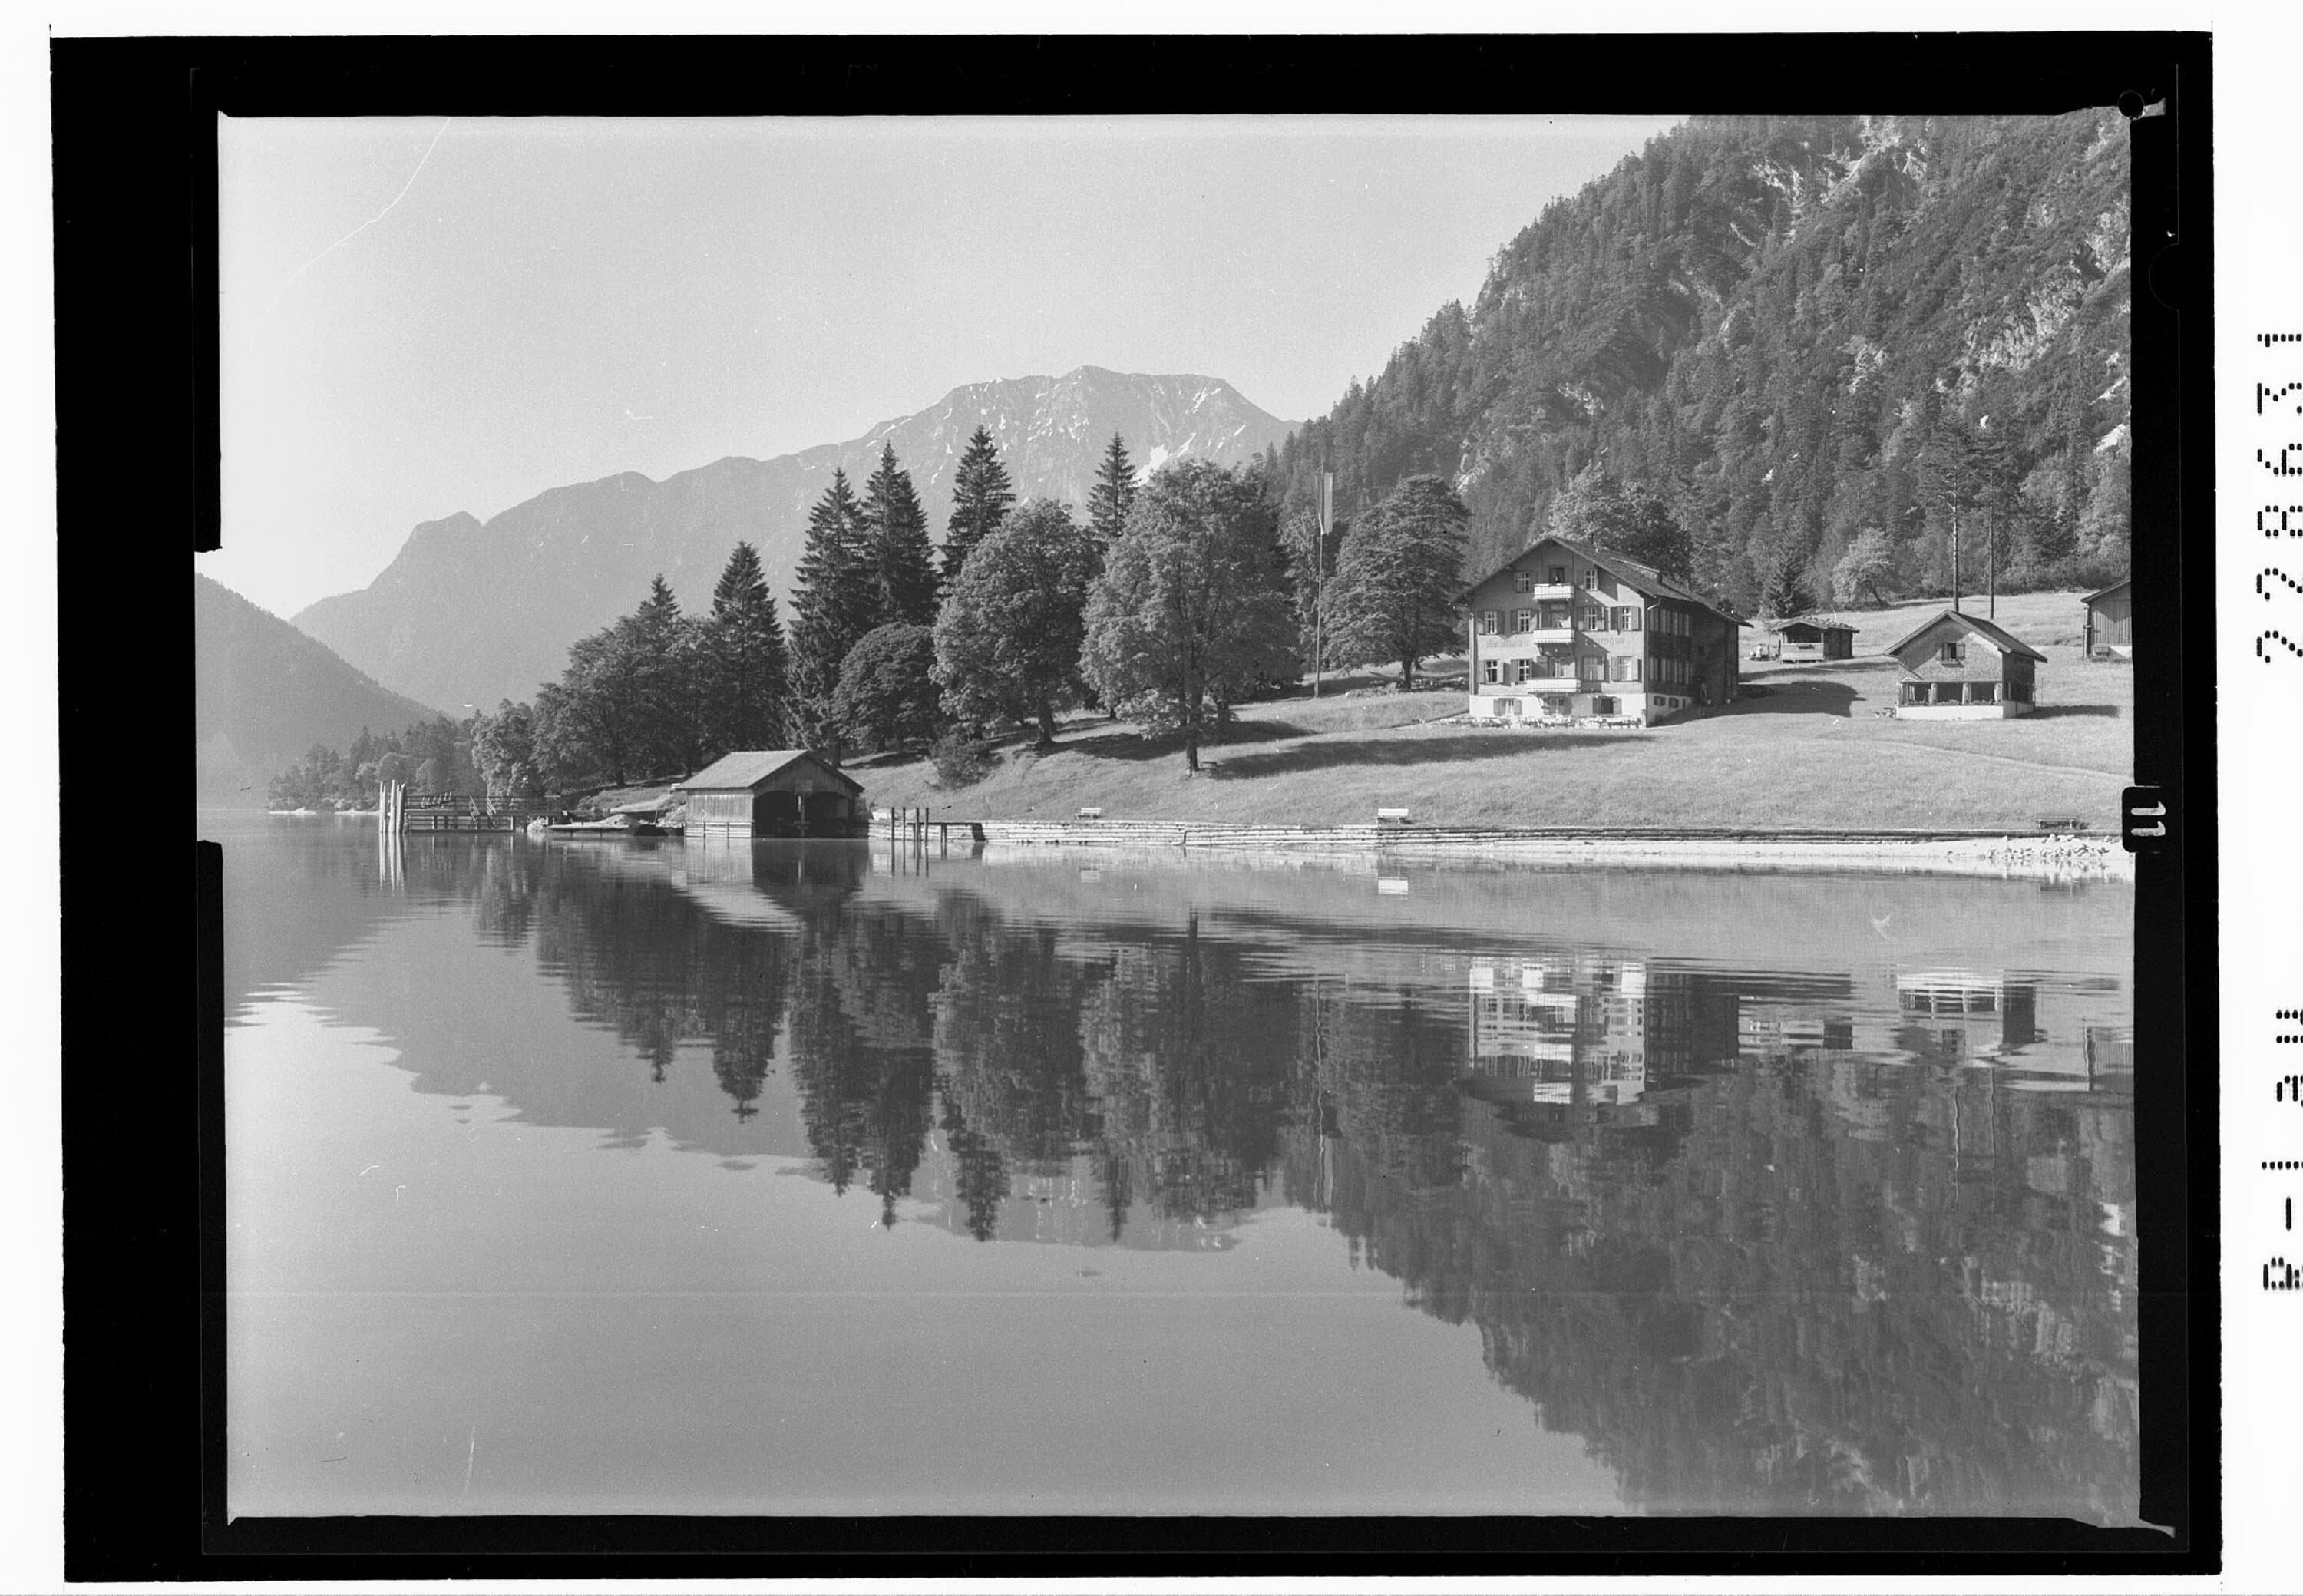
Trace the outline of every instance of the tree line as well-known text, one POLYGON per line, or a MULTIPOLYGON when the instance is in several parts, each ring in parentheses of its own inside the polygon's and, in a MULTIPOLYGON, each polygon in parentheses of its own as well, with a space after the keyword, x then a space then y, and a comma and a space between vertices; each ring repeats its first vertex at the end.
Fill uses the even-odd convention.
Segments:
POLYGON ((731 749, 806 747, 836 764, 857 753, 931 744, 947 780, 963 780, 992 733, 1011 724, 1051 747, 1064 713, 1096 707, 1178 744, 1188 769, 1244 701, 1293 686, 1304 670, 1392 661, 1405 678, 1457 638, 1466 511, 1438 477, 1414 477, 1325 540, 1307 516, 1285 523, 1270 459, 1228 467, 1186 458, 1140 479, 1119 435, 1104 450, 1084 510, 1045 497, 1020 503, 989 431, 979 426, 959 461, 952 511, 940 548, 930 540, 914 484, 889 444, 860 495, 841 470, 810 512, 787 628, 749 542, 736 545, 702 615, 688 615, 661 574, 635 610, 570 646, 566 670, 529 700, 439 724, 460 739, 459 757, 389 776, 354 761, 340 785, 371 800, 379 778, 536 806, 601 788, 680 779, 731 749))

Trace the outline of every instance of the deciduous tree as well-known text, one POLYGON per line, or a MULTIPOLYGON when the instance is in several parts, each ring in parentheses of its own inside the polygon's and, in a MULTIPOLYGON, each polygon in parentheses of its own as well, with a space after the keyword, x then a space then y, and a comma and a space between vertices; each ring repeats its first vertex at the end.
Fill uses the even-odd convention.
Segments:
POLYGON ((1295 641, 1291 603, 1270 505, 1259 483, 1203 460, 1188 460, 1158 472, 1138 495, 1089 597, 1082 670, 1103 697, 1153 730, 1180 733, 1188 770, 1198 771, 1198 747, 1211 719, 1266 681, 1289 674, 1295 641))
POLYGON ((932 673, 936 663, 934 632, 917 623, 898 622, 876 629, 860 639, 843 663, 833 714, 846 737, 885 747, 932 737, 944 720, 940 692, 932 673))
POLYGON ((996 716, 1037 721, 1039 746, 1053 745, 1056 712, 1077 697, 1087 592, 1095 574, 1096 549, 1091 535, 1075 524, 1063 504, 1041 498, 1015 514, 975 548, 947 596, 935 629, 936 676, 952 714, 976 722, 996 716))

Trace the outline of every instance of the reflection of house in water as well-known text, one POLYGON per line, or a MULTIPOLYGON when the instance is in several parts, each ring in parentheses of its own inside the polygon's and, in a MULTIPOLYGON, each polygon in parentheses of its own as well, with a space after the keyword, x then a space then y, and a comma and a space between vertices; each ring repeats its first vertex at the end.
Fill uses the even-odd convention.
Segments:
POLYGON ((1819 1017, 1810 1006, 1772 1002, 1740 1005, 1737 1023, 1739 1054, 1747 1057, 1787 1057, 1797 1060, 1811 1054, 1848 1052, 1854 1049, 1854 1028, 1852 1016, 1819 1017))
POLYGON ((1894 977, 1902 1024, 1894 1039, 1898 1049, 1931 1063, 1989 1065, 2081 1080, 2132 1070, 2131 1030, 2122 1022, 2119 982, 2108 976, 2066 976, 1940 969, 1900 973, 1894 977))
POLYGON ((1637 1102, 1647 1094, 1648 1052, 1645 1021, 1646 967, 1641 961, 1602 959, 1583 956, 1549 956, 1514 960, 1474 962, 1470 968, 1469 1068, 1474 1078, 1491 1084, 1482 1094, 1499 1101, 1624 1106, 1637 1102))

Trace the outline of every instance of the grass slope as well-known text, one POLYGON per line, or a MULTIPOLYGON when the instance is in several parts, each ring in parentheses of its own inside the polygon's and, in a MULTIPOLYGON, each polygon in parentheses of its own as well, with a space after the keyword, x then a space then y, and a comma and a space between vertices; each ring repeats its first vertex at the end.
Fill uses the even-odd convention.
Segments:
POLYGON ((1202 749, 1202 774, 1186 778, 1177 745, 1148 743, 1133 726, 1085 716, 1067 722, 1057 750, 1039 756, 1021 739, 1001 748, 998 768, 982 782, 957 791, 940 789, 932 764, 918 757, 857 761, 851 768, 873 803, 927 806, 958 818, 1067 820, 1081 806, 1100 806, 1108 819, 1169 819, 1243 823, 1367 823, 1378 806, 1411 806, 1420 823, 1468 824, 2032 828, 2038 816, 2072 815, 2110 828, 2133 767, 2132 667, 2083 661, 2079 595, 2062 593, 2002 597, 1995 619, 2044 654, 2034 715, 2006 721, 1922 722, 1877 717, 1897 697, 1898 670, 1882 652, 1944 606, 1935 602, 1847 616, 1859 628, 1853 660, 1811 666, 1743 662, 1743 680, 1768 692, 1642 730, 1493 729, 1461 722, 1462 693, 1295 697, 1245 707, 1226 742, 1202 749))

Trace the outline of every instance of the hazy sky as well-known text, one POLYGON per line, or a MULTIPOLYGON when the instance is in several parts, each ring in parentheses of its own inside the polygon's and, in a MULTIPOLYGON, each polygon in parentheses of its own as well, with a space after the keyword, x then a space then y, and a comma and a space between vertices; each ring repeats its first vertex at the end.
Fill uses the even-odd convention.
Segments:
POLYGON ((1556 197, 1571 192, 1671 125, 1670 119, 1230 117, 1035 120, 231 120, 219 129, 224 547, 199 567, 278 614, 372 580, 418 523, 466 510, 485 519, 546 488, 632 469, 659 478, 732 453, 761 458, 857 435, 969 382, 1065 372, 1079 366, 1219 376, 1284 420, 1320 414, 1451 298, 1472 300, 1492 255, 1556 197))

